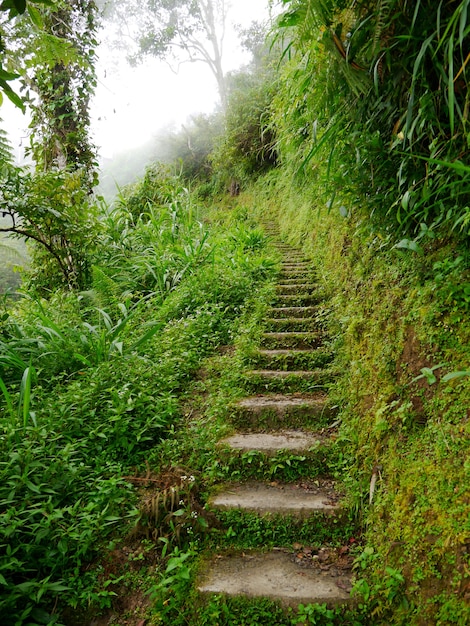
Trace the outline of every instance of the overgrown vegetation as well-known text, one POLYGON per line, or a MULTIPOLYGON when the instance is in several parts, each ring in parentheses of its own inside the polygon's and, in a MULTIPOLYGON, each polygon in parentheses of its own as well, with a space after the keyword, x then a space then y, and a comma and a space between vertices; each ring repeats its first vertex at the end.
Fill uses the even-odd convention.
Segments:
POLYGON ((177 178, 150 176, 110 213, 103 228, 105 254, 93 268, 93 278, 88 291, 68 293, 58 290, 47 301, 38 296, 26 297, 2 314, 0 364, 3 413, 2 428, 2 580, 1 612, 11 616, 10 623, 51 623, 59 619, 54 604, 85 607, 88 603, 105 607, 109 592, 94 595, 94 574, 81 575, 115 526, 136 518, 135 497, 125 475, 142 466, 150 450, 181 420, 177 399, 204 356, 230 340, 236 320, 256 285, 271 269, 262 252, 244 246, 244 238, 251 236, 249 227, 221 215, 225 233, 200 221, 200 211, 177 178), (135 208, 140 204, 142 212, 137 216, 135 208))
MULTIPOLYGON (((93 168, 91 147, 84 140, 85 174, 72 164, 33 174, 12 167, 7 144, 0 135, 2 229, 35 241, 32 264, 18 302, 3 301, 0 317, 0 519, 0 612, 5 624, 82 624, 112 606, 125 619, 177 624, 464 624, 470 620, 468 495, 470 258, 468 248, 468 2, 287 0, 269 46, 250 40, 257 61, 228 81, 226 116, 201 117, 174 139, 175 165, 153 164, 137 184, 122 191, 112 208, 100 204, 89 194, 93 168), (277 262, 257 221, 262 217, 279 222, 282 236, 314 259, 325 302, 317 317, 333 338, 310 367, 329 364, 335 352, 335 381, 328 390, 341 411, 335 446, 319 445, 314 462, 305 455, 246 453, 228 459, 215 442, 231 429, 226 420, 232 403, 257 383, 244 372, 253 361, 260 324, 274 289, 269 280, 277 262), (216 483, 249 476, 289 480, 295 475, 317 480, 324 472, 342 483, 349 507, 343 520, 332 520, 327 534, 354 555, 356 605, 352 611, 307 605, 290 614, 271 602, 198 597, 191 585, 205 552, 211 548, 248 550, 260 543, 287 547, 295 540, 321 546, 325 526, 261 520, 234 512, 215 517, 207 505, 208 489, 216 483)), ((66 46, 53 53, 41 76, 49 90, 59 69, 72 69, 78 54, 66 46)), ((29 3, 29 19, 27 36, 44 39, 42 12, 29 3)), ((7 85, 13 75, 2 70, 0 87, 15 101, 19 100, 7 85)), ((93 75, 93 49, 82 70, 93 75)), ((16 18, 24 3, 6 3, 16 18)))

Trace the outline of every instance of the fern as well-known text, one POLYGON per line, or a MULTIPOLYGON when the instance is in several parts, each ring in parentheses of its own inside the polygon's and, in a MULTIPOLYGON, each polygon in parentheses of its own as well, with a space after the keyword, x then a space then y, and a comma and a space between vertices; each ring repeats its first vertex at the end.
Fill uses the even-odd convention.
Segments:
MULTIPOLYGON (((13 154, 12 147, 9 141, 7 133, 0 126, 0 167, 3 167, 5 165, 13 165, 13 154)), ((4 121, 0 119, 0 124, 4 121)))

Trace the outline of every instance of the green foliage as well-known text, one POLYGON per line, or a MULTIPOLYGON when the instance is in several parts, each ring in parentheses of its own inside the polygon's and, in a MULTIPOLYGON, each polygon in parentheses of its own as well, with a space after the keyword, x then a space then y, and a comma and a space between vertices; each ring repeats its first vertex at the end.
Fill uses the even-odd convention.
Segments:
POLYGON ((188 180, 197 180, 197 184, 201 184, 209 180, 213 172, 211 163, 209 158, 218 137, 222 132, 224 122, 221 114, 216 113, 210 116, 204 115, 192 116, 187 124, 182 126, 179 132, 167 135, 168 146, 166 158, 172 162, 181 163, 181 175, 188 180))
POLYGON ((12 166, 4 166, 1 173, 2 188, 0 195, 0 209, 3 213, 4 219, 0 232, 7 232, 17 237, 25 238, 35 243, 32 249, 32 267, 30 277, 31 284, 40 291, 46 291, 63 284, 71 288, 84 288, 90 279, 90 256, 96 245, 100 230, 96 206, 92 205, 87 196, 80 173, 52 172, 33 174, 12 166))
POLYGON ((468 152, 467 137, 467 63, 465 45, 469 32, 466 20, 468 1, 446 4, 422 1, 410 6, 394 0, 376 3, 365 0, 348 9, 342 3, 313 0, 290 1, 288 10, 280 20, 280 26, 286 33, 285 58, 290 57, 284 69, 284 80, 276 100, 276 122, 279 128, 281 152, 288 163, 303 174, 315 169, 320 159, 327 159, 332 194, 351 194, 362 208, 356 207, 384 235, 421 237, 425 228, 425 240, 451 232, 464 239, 468 232, 469 173, 462 160, 468 152))
POLYGON ((276 89, 276 81, 272 71, 265 69, 256 70, 250 73, 242 72, 232 76, 225 122, 225 131, 216 146, 212 159, 213 168, 217 171, 217 176, 221 176, 228 180, 234 178, 242 181, 267 170, 273 167, 276 163, 277 157, 274 133, 270 123, 270 108, 272 99, 276 89))
POLYGON ((222 626, 250 626, 256 624, 262 626, 270 626, 275 623, 278 626, 291 626, 292 622, 283 609, 276 602, 266 599, 252 599, 232 597, 223 597, 217 596, 196 609, 198 611, 190 623, 195 625, 206 626, 211 626, 216 623, 222 626))
POLYGON ((41 25, 40 30, 36 27, 27 38, 28 54, 21 72, 26 74, 25 82, 36 94, 38 99, 29 98, 28 103, 32 113, 31 126, 32 130, 31 153, 39 170, 47 171, 56 169, 82 172, 82 184, 89 193, 97 182, 95 149, 91 144, 89 136, 89 103, 94 91, 96 80, 94 69, 98 10, 94 2, 65 2, 61 0, 54 5, 43 7, 38 15, 41 25))
POLYGON ((163 179, 155 191, 147 180, 140 192, 146 203, 144 214, 135 216, 126 208, 125 200, 103 224, 103 235, 109 255, 97 255, 91 290, 57 292, 47 299, 25 297, 2 312, 0 326, 0 409, 3 414, 0 453, 2 530, 0 564, 0 613, 11 616, 10 624, 53 623, 60 620, 56 607, 109 606, 112 592, 97 579, 99 571, 90 565, 118 523, 123 532, 133 523, 135 537, 157 532, 165 554, 170 555, 154 593, 164 612, 174 614, 179 601, 166 603, 176 585, 184 592, 188 584, 185 557, 188 539, 202 535, 206 527, 194 490, 178 487, 178 501, 163 489, 161 498, 136 507, 133 489, 124 477, 141 465, 182 419, 178 400, 204 356, 231 339, 235 321, 259 281, 265 276, 256 260, 264 257, 262 233, 240 227, 241 242, 235 236, 237 225, 213 233, 197 219, 196 207, 179 179, 163 179), (129 255, 133 265, 151 248, 186 268, 170 288, 158 289, 164 278, 140 289, 134 283, 137 273, 129 270, 129 255), (126 225, 133 225, 136 232, 127 237, 126 225), (179 541, 182 552, 173 551, 179 541))

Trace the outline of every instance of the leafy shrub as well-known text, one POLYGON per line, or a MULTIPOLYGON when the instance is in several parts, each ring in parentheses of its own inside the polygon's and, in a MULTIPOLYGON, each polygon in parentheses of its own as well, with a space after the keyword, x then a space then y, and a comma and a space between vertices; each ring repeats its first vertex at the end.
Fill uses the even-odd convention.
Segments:
POLYGON ((363 0, 348 8, 334 1, 291 0, 279 24, 286 35, 285 56, 292 56, 285 69, 275 105, 281 152, 295 171, 310 174, 322 158, 328 162, 328 174, 332 175, 331 193, 350 193, 375 228, 393 236, 417 236, 425 224, 427 236, 447 234, 452 231, 463 239, 468 236, 469 216, 468 210, 470 170, 464 163, 468 152, 466 123, 467 65, 465 42, 470 32, 467 20, 468 0, 445 4, 424 0, 411 5, 394 0, 377 3, 363 0))

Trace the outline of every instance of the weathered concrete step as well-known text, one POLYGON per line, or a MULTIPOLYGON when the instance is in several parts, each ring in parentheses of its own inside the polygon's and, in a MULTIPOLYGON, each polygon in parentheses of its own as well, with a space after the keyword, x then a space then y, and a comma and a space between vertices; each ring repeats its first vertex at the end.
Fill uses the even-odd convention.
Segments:
POLYGON ((321 302, 324 298, 324 295, 319 289, 313 293, 301 291, 294 294, 277 294, 275 297, 274 303, 282 307, 305 306, 312 306, 321 302))
POLYGON ((309 318, 313 316, 317 311, 317 307, 300 306, 295 307, 271 307, 267 312, 270 317, 278 319, 283 318, 309 318))
POLYGON ((294 279, 300 281, 313 281, 315 278, 315 273, 313 269, 291 269, 287 270, 281 270, 278 275, 278 279, 284 281, 290 279, 294 279))
POLYGON ((324 340, 324 334, 320 332, 289 332, 264 332, 261 337, 260 347, 267 349, 290 349, 294 348, 301 349, 308 349, 320 347, 324 340))
POLYGON ((295 285, 300 286, 305 283, 305 275, 301 275, 300 277, 296 277, 296 276, 289 278, 282 278, 282 284, 291 285, 295 285))
POLYGON ((320 285, 313 283, 306 282, 294 283, 283 283, 285 282, 276 284, 276 291, 281 294, 295 294, 298 292, 307 293, 311 293, 318 289, 320 285))
POLYGON ((256 512, 260 515, 273 514, 293 515, 304 518, 316 513, 331 513, 340 509, 338 502, 340 496, 329 489, 325 489, 320 486, 291 483, 268 483, 254 482, 231 484, 209 500, 210 509, 242 509, 246 511, 256 512))
POLYGON ((297 263, 299 262, 312 264, 312 260, 306 257, 303 253, 296 250, 284 248, 276 248, 282 255, 281 263, 297 263))
POLYGON ((295 262, 281 262, 281 270, 284 271, 292 270, 301 271, 306 271, 310 270, 311 272, 314 268, 312 263, 308 261, 299 261, 295 262))
POLYGON ((196 586, 201 593, 223 594, 232 596, 263 597, 278 600, 285 606, 296 607, 300 604, 326 604, 330 606, 350 603, 351 578, 346 572, 338 576, 336 571, 331 572, 311 567, 306 567, 295 561, 295 556, 284 550, 277 550, 267 553, 244 552, 239 554, 216 555, 211 562, 205 562, 196 586))
POLYGON ((331 349, 327 347, 321 347, 316 349, 305 350, 277 349, 273 350, 261 349, 250 359, 253 367, 261 369, 274 369, 290 371, 296 370, 313 369, 327 365, 333 360, 334 355, 331 349))
POLYGON ((318 322, 315 318, 309 317, 287 317, 283 318, 265 318, 265 327, 275 332, 310 332, 318 330, 318 322))
POLYGON ((328 403, 326 394, 322 392, 310 393, 284 395, 280 394, 270 394, 253 396, 245 398, 232 405, 230 412, 230 418, 232 423, 241 429, 260 429, 296 428, 313 425, 318 426, 327 425, 337 412, 337 408, 328 403))
POLYGON ((225 438, 219 441, 220 445, 228 446, 230 449, 242 452, 257 450, 263 452, 269 456, 273 456, 283 450, 301 454, 318 447, 328 439, 321 433, 308 432, 301 430, 281 430, 274 432, 261 432, 239 433, 225 438))
POLYGON ((296 370, 292 371, 270 370, 252 370, 245 373, 243 382, 244 388, 250 391, 267 392, 279 392, 284 393, 303 391, 307 392, 315 389, 326 388, 328 384, 332 382, 337 374, 337 370, 323 368, 319 368, 315 370, 296 370))

